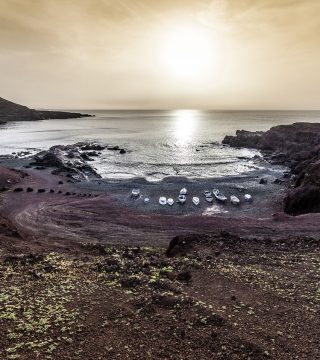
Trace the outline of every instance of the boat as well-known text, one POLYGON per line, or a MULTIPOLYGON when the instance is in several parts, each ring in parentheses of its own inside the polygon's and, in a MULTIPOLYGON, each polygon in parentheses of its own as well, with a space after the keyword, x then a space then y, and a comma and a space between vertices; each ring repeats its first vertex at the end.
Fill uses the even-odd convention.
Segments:
POLYGON ((204 194, 205 197, 210 196, 212 196, 212 192, 208 190, 205 190, 203 194, 204 194))
POLYGON ((198 197, 194 197, 193 196, 192 201, 194 204, 195 205, 197 206, 198 204, 199 206, 200 200, 198 197))
POLYGON ((213 189, 213 191, 212 192, 215 197, 218 201, 225 202, 227 199, 227 197, 221 193, 218 189, 213 189))
POLYGON ((186 201, 186 196, 185 195, 181 195, 181 193, 178 197, 178 202, 182 204, 184 204, 186 201))
POLYGON ((235 205, 239 205, 240 203, 240 201, 238 197, 234 195, 231 195, 230 198, 231 203, 235 205))
POLYGON ((168 198, 167 200, 167 204, 171 206, 174 204, 174 200, 172 198, 168 198))
POLYGON ((187 195, 187 189, 186 188, 182 188, 180 191, 180 195, 187 195))
POLYGON ((213 196, 207 196, 205 197, 207 202, 212 203, 213 201, 213 196))
POLYGON ((133 198, 136 198, 140 196, 140 189, 133 189, 131 195, 133 198))
POLYGON ((166 197, 160 197, 159 200, 159 204, 163 206, 167 204, 167 200, 166 197))
POLYGON ((144 203, 147 204, 150 202, 150 198, 146 197, 145 199, 144 197, 144 203))
POLYGON ((248 194, 245 194, 244 197, 245 201, 250 202, 252 201, 252 195, 248 194))

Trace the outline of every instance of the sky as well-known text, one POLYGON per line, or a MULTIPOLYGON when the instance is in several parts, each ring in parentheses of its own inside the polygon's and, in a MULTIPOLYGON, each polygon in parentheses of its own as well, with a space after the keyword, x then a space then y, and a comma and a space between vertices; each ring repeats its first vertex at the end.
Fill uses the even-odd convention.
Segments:
POLYGON ((221 110, 268 109, 320 109, 320 0, 85 0, 0 0, 0 96, 34 108, 67 109, 217 109, 221 110))

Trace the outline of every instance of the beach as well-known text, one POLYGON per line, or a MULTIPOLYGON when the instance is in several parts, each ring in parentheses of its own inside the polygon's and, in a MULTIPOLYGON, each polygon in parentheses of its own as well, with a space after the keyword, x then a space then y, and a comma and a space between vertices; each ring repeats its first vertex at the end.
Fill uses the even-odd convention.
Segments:
POLYGON ((146 349, 149 358, 185 359, 210 358, 224 359, 287 360, 288 355, 301 359, 318 358, 318 298, 320 213, 291 216, 283 212, 283 198, 292 186, 292 179, 287 167, 267 163, 260 157, 256 158, 256 169, 236 175, 197 178, 189 177, 166 177, 158 181, 149 181, 145 178, 115 179, 102 178, 96 171, 88 153, 99 159, 99 152, 120 155, 120 146, 113 151, 98 144, 82 143, 74 145, 59 146, 36 155, 15 154, 0 158, 0 274, 2 283, 0 323, 7 336, 0 340, 0 352, 26 359, 38 354, 67 360, 71 351, 76 359, 98 358, 145 359, 140 349, 146 349), (212 204, 206 203, 203 190, 217 188, 227 196, 236 195, 241 201, 240 205, 222 204, 214 200, 212 204), (182 187, 188 190, 187 203, 160 206, 159 196, 177 198, 182 187), (140 188, 140 198, 132 199, 131 193, 133 188, 140 188), (192 195, 201 198, 197 207, 192 202, 192 195), (244 202, 246 192, 252 195, 252 202, 244 202), (142 200, 146 197, 150 198, 148 205, 142 200), (23 329, 32 327, 31 334, 23 329), (18 313, 23 305, 24 314, 18 313))
POLYGON ((27 175, 20 179, 18 184, 2 195, 1 213, 11 222, 26 239, 45 238, 48 243, 54 243, 58 240, 63 247, 70 242, 78 243, 90 241, 105 244, 112 244, 154 246, 167 246, 173 236, 190 233, 218 233, 222 231, 231 231, 251 237, 273 236, 278 237, 290 233, 294 234, 315 235, 320 229, 314 220, 318 214, 307 215, 297 220, 282 213, 282 199, 288 182, 274 184, 274 171, 271 175, 266 171, 245 176, 210 179, 169 178, 156 183, 140 179, 117 181, 97 179, 75 182, 66 174, 52 175, 52 168, 39 170, 35 168, 26 169, 26 160, 8 159, 5 164, 12 169, 17 162, 16 169, 27 175), (229 200, 226 204, 221 204, 215 200, 212 204, 207 203, 203 195, 203 190, 217 187, 227 195, 236 194, 242 200, 239 206, 232 205, 229 200), (178 204, 161 206, 158 201, 160 196, 171 196, 176 199, 182 187, 186 187, 190 195, 185 205, 178 204), (135 199, 131 197, 132 188, 140 188, 141 195, 150 197, 150 204, 144 204, 143 198, 135 199), (253 201, 247 204, 243 199, 243 195, 247 192, 253 195, 253 201), (197 207, 191 202, 191 196, 198 195, 201 201, 197 207), (260 178, 266 179, 267 184, 260 184, 260 178), (29 187, 33 191, 28 192, 29 187))

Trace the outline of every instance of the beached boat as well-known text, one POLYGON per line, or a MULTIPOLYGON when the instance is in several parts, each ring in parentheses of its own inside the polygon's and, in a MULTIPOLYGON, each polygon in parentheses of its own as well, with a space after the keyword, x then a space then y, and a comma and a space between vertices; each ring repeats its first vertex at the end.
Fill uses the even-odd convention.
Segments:
POLYGON ((136 198, 140 196, 140 189, 133 189, 131 195, 133 198, 136 198))
POLYGON ((205 190, 203 194, 204 194, 205 197, 212 196, 212 192, 208 190, 205 190))
POLYGON ((244 197, 245 201, 250 202, 252 201, 252 195, 248 194, 245 194, 244 197))
POLYGON ((193 196, 192 201, 194 204, 195 205, 197 206, 198 204, 199 206, 200 200, 198 197, 194 197, 193 196))
POLYGON ((174 204, 174 200, 172 198, 168 198, 167 200, 167 204, 171 206, 174 204))
POLYGON ((218 201, 225 202, 227 199, 227 197, 221 193, 218 189, 213 189, 213 191, 212 192, 215 197, 218 201))
POLYGON ((187 195, 187 189, 186 188, 182 188, 180 191, 180 195, 187 195))
POLYGON ((150 202, 150 198, 146 197, 145 199, 144 197, 144 203, 147 204, 150 202))
POLYGON ((178 200, 179 203, 184 204, 186 201, 186 196, 184 195, 179 195, 178 200))
POLYGON ((205 197, 207 202, 212 203, 213 201, 213 196, 207 196, 205 197))
POLYGON ((237 196, 233 195, 231 195, 230 198, 231 203, 235 205, 239 205, 240 204, 240 200, 237 196))
POLYGON ((167 200, 166 197, 160 197, 159 200, 159 204, 163 206, 167 204, 167 200))

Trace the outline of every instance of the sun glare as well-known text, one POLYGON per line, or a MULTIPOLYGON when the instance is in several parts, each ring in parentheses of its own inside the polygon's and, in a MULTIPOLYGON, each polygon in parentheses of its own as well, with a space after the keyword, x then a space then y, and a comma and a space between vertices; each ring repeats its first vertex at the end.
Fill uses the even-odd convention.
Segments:
POLYGON ((169 30, 164 37, 161 52, 162 61, 165 69, 170 75, 182 81, 200 82, 211 77, 216 69, 218 56, 217 43, 211 33, 207 30, 201 27, 191 26, 181 26, 169 30))
POLYGON ((174 135, 177 146, 182 146, 186 145, 192 141, 197 125, 197 119, 200 113, 196 110, 176 110, 172 112, 173 118, 174 135))

